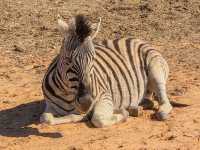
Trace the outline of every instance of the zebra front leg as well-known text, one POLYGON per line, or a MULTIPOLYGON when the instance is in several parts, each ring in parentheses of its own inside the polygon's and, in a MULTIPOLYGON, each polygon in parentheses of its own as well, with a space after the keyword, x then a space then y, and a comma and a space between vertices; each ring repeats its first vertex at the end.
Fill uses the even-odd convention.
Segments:
POLYGON ((54 117, 52 113, 44 113, 43 116, 44 120, 43 118, 44 122, 42 123, 46 123, 50 125, 66 124, 67 123, 74 123, 83 121, 84 117, 85 116, 74 114, 70 114, 66 116, 58 117, 54 117))
POLYGON ((150 63, 148 68, 149 70, 149 79, 152 82, 155 93, 158 97, 159 109, 156 115, 158 120, 166 120, 168 116, 172 109, 172 107, 169 100, 167 96, 166 87, 166 79, 167 81, 169 71, 167 63, 162 57, 155 57, 150 63))
POLYGON ((44 112, 40 118, 40 122, 43 123, 45 123, 51 125, 55 125, 69 123, 73 123, 80 122, 84 120, 84 116, 76 114, 70 114, 65 116, 59 117, 54 117, 52 113, 48 113, 44 112))
POLYGON ((128 116, 128 112, 124 109, 118 114, 114 114, 114 108, 112 99, 110 95, 104 94, 97 102, 94 107, 93 113, 91 121, 94 126, 97 127, 101 128, 113 125, 114 124, 126 121, 126 120, 128 116))
POLYGON ((51 108, 49 103, 47 101, 46 103, 45 109, 44 113, 40 116, 40 123, 45 123, 51 125, 55 125, 67 123, 79 122, 83 120, 84 116, 76 114, 70 114, 65 116, 59 117, 54 117, 54 114, 52 109, 51 108))

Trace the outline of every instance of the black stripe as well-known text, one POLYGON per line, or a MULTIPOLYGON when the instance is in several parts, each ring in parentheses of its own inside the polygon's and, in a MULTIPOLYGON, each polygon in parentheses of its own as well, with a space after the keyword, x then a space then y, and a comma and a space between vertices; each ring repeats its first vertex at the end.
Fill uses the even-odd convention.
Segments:
POLYGON ((119 39, 115 39, 114 41, 113 39, 113 44, 115 49, 121 54, 120 48, 119 45, 119 39))
POLYGON ((59 81, 55 79, 56 75, 55 76, 55 72, 53 72, 52 79, 53 82, 58 89, 60 89, 60 86, 57 81, 59 81))
POLYGON ((52 61, 49 66, 47 72, 50 70, 51 70, 52 67, 55 67, 55 64, 56 66, 59 59, 60 55, 57 55, 52 61))
POLYGON ((147 70, 145 68, 145 63, 143 57, 142 59, 142 55, 141 52, 142 54, 141 50, 144 45, 146 45, 146 43, 142 43, 138 46, 138 50, 137 48, 138 52, 137 50, 140 64, 140 70, 142 75, 144 88, 145 90, 145 79, 147 74, 147 70), (143 58, 143 63, 142 61, 143 58))
POLYGON ((133 59, 131 56, 132 52, 131 54, 131 41, 134 39, 129 38, 127 39, 126 40, 126 47, 128 51, 127 53, 131 64, 133 71, 134 69, 136 79, 137 81, 136 86, 137 84, 138 95, 138 99, 139 97, 140 90, 139 87, 139 80, 137 74, 137 73, 133 59))
MULTIPOLYGON (((94 81, 93 81, 96 86, 97 84, 97 78, 94 78, 94 81)), ((96 93, 98 93, 98 88, 99 87, 95 86, 96 93)))
MULTIPOLYGON (((96 96, 96 94, 93 87, 93 84, 94 80, 93 82, 94 75, 92 74, 90 74, 90 82, 91 80, 90 84, 92 85, 90 85, 92 96, 96 96)), ((95 86, 96 86, 96 85, 95 84, 95 86)))
MULTIPOLYGON (((44 93, 44 96, 47 97, 47 98, 50 102, 51 100, 51 104, 52 103, 58 107, 59 108, 66 112, 70 112, 75 110, 75 107, 69 110, 66 109, 62 107, 53 101, 52 101, 50 97, 48 97, 49 96, 44 93)), ((56 112, 58 113, 57 110, 56 112)), ((61 115, 61 114, 60 113, 60 115, 61 115)))

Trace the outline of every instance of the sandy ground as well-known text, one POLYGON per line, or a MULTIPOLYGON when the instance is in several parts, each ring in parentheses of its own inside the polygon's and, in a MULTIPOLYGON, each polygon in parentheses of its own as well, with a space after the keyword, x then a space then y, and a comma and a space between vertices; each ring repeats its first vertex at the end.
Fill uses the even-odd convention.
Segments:
POLYGON ((138 149, 142 150, 157 149, 177 149, 182 150, 200 149, 200 40, 200 4, 199 0, 169 0, 165 1, 155 0, 77 0, 1 0, 0 3, 0 150, 100 150, 104 149, 109 150, 131 150, 138 149), (160 50, 168 62, 171 70, 168 85, 168 92, 170 99, 191 105, 184 108, 174 108, 169 120, 162 122, 157 121, 151 116, 155 113, 151 110, 145 110, 142 116, 136 118, 130 117, 127 122, 103 129, 98 129, 94 128, 88 123, 69 124, 54 126, 50 126, 39 124, 38 119, 44 107, 43 97, 41 91, 41 81, 46 70, 53 57, 59 52, 61 38, 56 27, 56 18, 57 14, 61 14, 66 20, 72 16, 79 13, 83 13, 90 17, 93 22, 96 22, 98 17, 102 17, 102 26, 96 41, 108 38, 112 39, 120 37, 131 36, 149 41, 160 50))

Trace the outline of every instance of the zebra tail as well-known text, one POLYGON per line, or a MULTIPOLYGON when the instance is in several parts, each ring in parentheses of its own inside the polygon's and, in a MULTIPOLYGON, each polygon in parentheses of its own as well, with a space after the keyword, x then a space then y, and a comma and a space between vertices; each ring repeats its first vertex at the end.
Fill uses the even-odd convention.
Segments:
POLYGON ((191 105, 188 104, 181 103, 174 101, 170 101, 171 105, 175 107, 187 107, 191 105))

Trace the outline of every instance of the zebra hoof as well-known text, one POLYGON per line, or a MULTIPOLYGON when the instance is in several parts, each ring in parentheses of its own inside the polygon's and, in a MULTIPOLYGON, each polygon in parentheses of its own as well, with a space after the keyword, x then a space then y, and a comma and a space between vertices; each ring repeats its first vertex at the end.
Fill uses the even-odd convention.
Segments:
POLYGON ((168 115, 171 111, 172 109, 172 107, 170 103, 165 103, 161 105, 160 106, 160 107, 157 113, 156 114, 157 119, 161 121, 167 120, 168 119, 168 115))
POLYGON ((54 118, 52 114, 49 113, 45 113, 41 115, 40 118, 40 123, 44 123, 48 124, 53 125, 53 122, 54 118))
POLYGON ((127 110, 123 109, 122 112, 122 114, 124 118, 123 118, 122 122, 126 122, 128 118, 129 114, 129 112, 127 110))
POLYGON ((142 115, 142 107, 135 107, 133 108, 129 108, 128 113, 129 111, 129 115, 134 117, 138 117, 142 115))
POLYGON ((168 118, 168 114, 164 112, 157 112, 156 115, 157 120, 162 121, 169 119, 168 118))
POLYGON ((140 105, 141 107, 142 105, 143 109, 153 109, 154 108, 154 104, 152 100, 145 98, 140 105))

